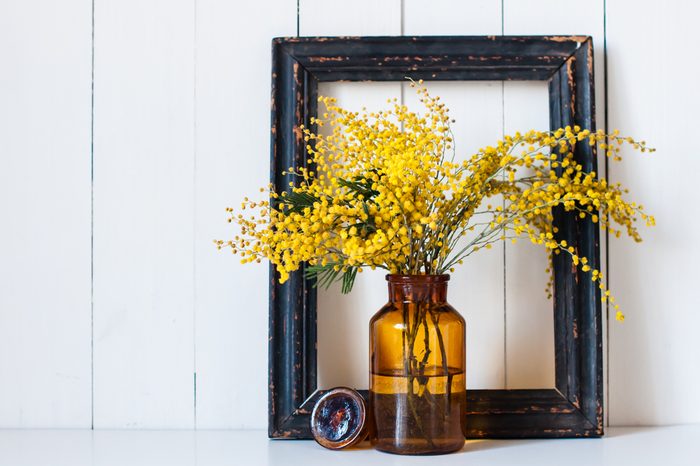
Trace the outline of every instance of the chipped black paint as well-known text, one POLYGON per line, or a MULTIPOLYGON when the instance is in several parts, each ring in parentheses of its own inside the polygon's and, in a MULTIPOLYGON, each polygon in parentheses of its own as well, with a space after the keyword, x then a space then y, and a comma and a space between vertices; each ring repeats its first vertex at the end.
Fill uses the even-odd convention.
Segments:
MULTIPOLYGON (((489 37, 361 37, 277 38, 272 41, 271 164, 270 179, 277 190, 287 189, 289 178, 281 173, 289 167, 305 166, 307 156, 299 128, 315 115, 318 84, 323 81, 401 81, 407 78, 433 80, 545 80, 549 86, 550 128, 573 125, 595 130, 592 39, 584 36, 489 37)), ((554 262, 555 390, 467 390, 467 435, 471 438, 594 437, 603 435, 602 334, 600 291, 593 281, 574 269, 568 256, 559 254, 554 262)), ((274 270, 270 269, 269 406, 269 436, 273 438, 310 439, 309 417, 315 403, 324 392, 316 388, 316 291, 300 270, 283 285, 276 283, 274 270)), ((599 268, 599 228, 589 220, 559 210, 554 214, 559 235, 589 259, 591 267, 599 268)), ((576 158, 588 171, 596 170, 596 154, 594 148, 581 143, 576 150, 576 158)))

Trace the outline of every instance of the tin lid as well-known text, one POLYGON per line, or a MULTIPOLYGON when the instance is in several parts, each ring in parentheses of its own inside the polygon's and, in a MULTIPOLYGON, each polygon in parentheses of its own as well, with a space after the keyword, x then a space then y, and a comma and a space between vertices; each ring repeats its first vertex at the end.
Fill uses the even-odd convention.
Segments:
POLYGON ((311 416, 311 429, 315 440, 322 446, 329 449, 337 450, 352 446, 365 439, 367 435, 366 422, 366 405, 363 397, 355 390, 344 387, 337 387, 326 392, 318 401, 314 407, 311 416))

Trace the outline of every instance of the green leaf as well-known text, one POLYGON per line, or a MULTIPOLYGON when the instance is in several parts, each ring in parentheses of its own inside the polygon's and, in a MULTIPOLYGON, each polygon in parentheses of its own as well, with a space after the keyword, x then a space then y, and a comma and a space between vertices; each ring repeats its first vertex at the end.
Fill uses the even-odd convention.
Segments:
POLYGON ((340 270, 335 270, 336 263, 329 263, 325 265, 308 265, 306 268, 306 278, 315 279, 314 287, 328 288, 333 282, 337 280, 340 270))
POLYGON ((285 214, 296 213, 301 213, 306 208, 312 208, 314 203, 319 201, 319 199, 312 195, 307 193, 290 191, 285 193, 285 195, 281 197, 280 202, 285 204, 285 214))
POLYGON ((354 285, 354 282, 357 274, 358 268, 356 267, 349 267, 345 272, 342 279, 342 284, 341 291, 344 295, 350 293, 354 285))
POLYGON ((307 265, 305 275, 309 279, 315 279, 314 287, 319 287, 327 289, 336 281, 341 281, 341 292, 346 295, 352 290, 356 276, 358 271, 358 267, 349 267, 343 273, 339 263, 328 263, 324 265, 307 265), (339 268, 336 270, 336 265, 339 268))
POLYGON ((358 176, 353 179, 353 181, 350 181, 342 179, 338 179, 338 183, 342 186, 347 188, 359 194, 362 194, 365 198, 369 200, 377 196, 380 193, 372 188, 372 181, 368 180, 364 177, 358 176))

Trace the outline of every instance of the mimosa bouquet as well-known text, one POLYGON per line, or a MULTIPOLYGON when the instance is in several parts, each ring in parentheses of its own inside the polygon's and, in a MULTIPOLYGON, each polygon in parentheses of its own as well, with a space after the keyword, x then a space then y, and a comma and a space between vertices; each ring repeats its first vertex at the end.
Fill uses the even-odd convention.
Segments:
MULTIPOLYGON (((499 241, 525 239, 541 246, 549 255, 570 254, 573 263, 601 287, 604 300, 613 301, 604 285, 603 274, 564 240, 559 239, 552 219, 557 208, 590 220, 617 237, 625 233, 636 241, 642 241, 635 223, 640 220, 651 227, 655 220, 639 205, 626 199, 627 191, 618 184, 612 184, 575 161, 574 150, 577 144, 596 146, 612 159, 620 160, 620 147, 626 143, 643 152, 653 151, 642 141, 574 126, 550 131, 530 131, 511 135, 461 161, 457 161, 449 111, 439 98, 431 96, 421 82, 412 82, 426 111, 420 115, 393 101, 390 110, 353 112, 339 107, 333 98, 319 98, 326 110, 310 123, 327 128, 326 134, 302 127, 310 168, 288 168, 294 179, 287 192, 275 192, 269 187, 269 200, 244 200, 240 209, 255 212, 247 216, 229 207, 230 221, 240 225, 240 232, 233 240, 215 242, 219 248, 228 247, 245 262, 272 261, 282 283, 303 264, 320 286, 342 281, 342 292, 350 292, 357 273, 365 268, 386 270, 393 275, 446 274, 473 254, 499 241)), ((617 320, 625 318, 617 309, 617 320)))

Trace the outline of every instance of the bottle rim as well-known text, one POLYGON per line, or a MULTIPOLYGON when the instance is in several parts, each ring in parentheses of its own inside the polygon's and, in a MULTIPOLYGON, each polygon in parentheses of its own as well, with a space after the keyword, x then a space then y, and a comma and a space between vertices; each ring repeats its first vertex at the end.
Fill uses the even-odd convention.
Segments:
POLYGON ((450 280, 450 274, 427 274, 411 275, 391 274, 387 274, 385 278, 389 283, 398 284, 429 284, 444 283, 450 280))

